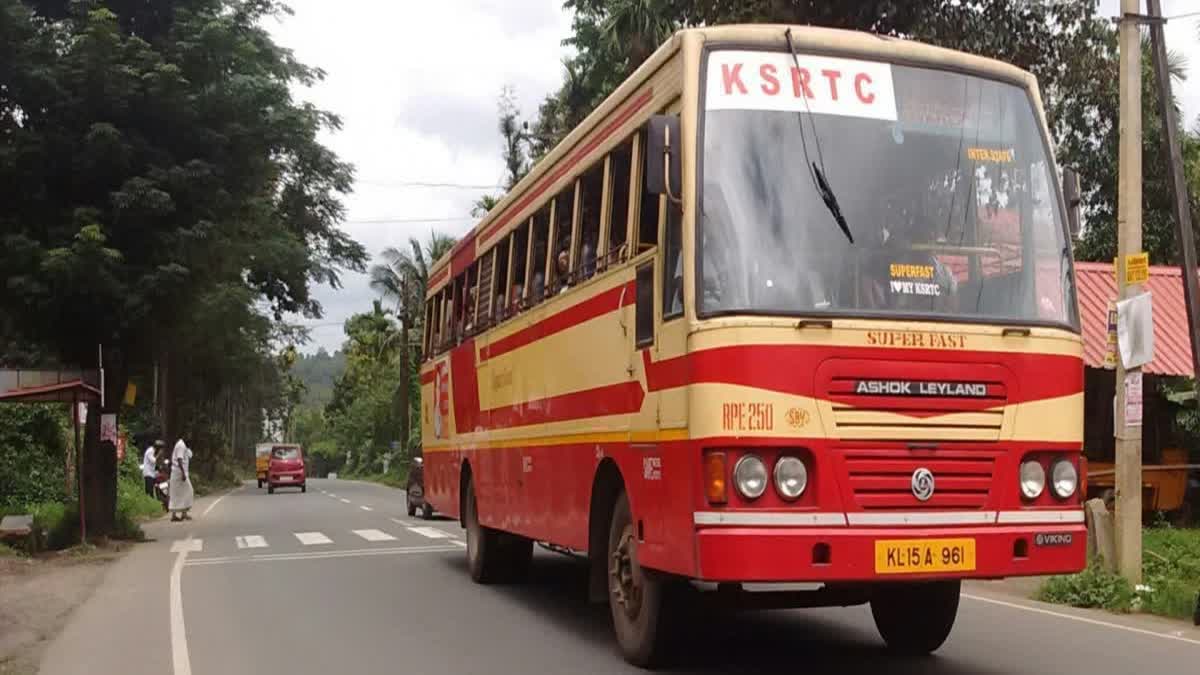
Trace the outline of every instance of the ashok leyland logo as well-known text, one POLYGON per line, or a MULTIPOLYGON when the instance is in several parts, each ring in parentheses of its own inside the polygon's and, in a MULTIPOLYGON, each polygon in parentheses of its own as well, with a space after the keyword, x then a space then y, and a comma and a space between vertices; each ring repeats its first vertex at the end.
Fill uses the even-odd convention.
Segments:
POLYGON ((912 475, 911 482, 911 489, 913 494, 919 501, 923 502, 927 501, 933 496, 935 489, 935 482, 933 474, 929 469, 923 467, 915 470, 912 475))

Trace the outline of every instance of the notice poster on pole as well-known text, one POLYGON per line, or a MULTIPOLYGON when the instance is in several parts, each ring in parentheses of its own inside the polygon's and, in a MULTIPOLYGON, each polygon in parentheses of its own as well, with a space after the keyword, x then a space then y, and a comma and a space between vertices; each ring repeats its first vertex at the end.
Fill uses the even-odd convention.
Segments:
POLYGON ((100 429, 101 442, 111 442, 115 445, 117 441, 118 432, 117 427, 117 414, 101 414, 100 429))
POLYGON ((1125 422, 1127 427, 1142 427, 1143 413, 1143 375, 1141 371, 1126 373, 1124 385, 1125 389, 1125 422))
POLYGON ((1146 292, 1117 303, 1118 323, 1117 327, 1119 354, 1125 368, 1137 368, 1153 360, 1154 350, 1154 342, 1151 293, 1146 292))
POLYGON ((1103 368, 1111 370, 1116 368, 1118 355, 1118 347, 1117 330, 1118 318, 1116 304, 1115 300, 1110 299, 1108 304, 1107 319, 1107 340, 1105 354, 1103 364, 1103 368))

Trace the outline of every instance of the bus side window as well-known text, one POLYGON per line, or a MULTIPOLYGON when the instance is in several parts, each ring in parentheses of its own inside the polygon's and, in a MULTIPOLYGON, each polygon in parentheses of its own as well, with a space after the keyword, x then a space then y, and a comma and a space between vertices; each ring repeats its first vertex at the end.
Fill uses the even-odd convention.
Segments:
POLYGON ((641 348, 654 342, 654 265, 652 261, 639 266, 636 273, 636 308, 635 331, 635 346, 641 348))
POLYGON ((597 249, 601 225, 604 170, 605 162, 600 160, 582 176, 579 182, 580 198, 580 207, 579 240, 574 242, 574 280, 583 281, 591 278, 596 272, 597 249))
POLYGON ((527 294, 527 276, 529 224, 525 222, 512 234, 512 274, 509 289, 508 315, 512 316, 523 308, 527 294))
POLYGON ((434 311, 435 301, 432 299, 427 299, 425 304, 423 338, 422 347, 422 356, 423 360, 428 360, 432 354, 433 328, 435 324, 434 311))
POLYGON ((569 283, 569 261, 575 199, 574 184, 559 194, 554 200, 554 226, 551 232, 550 260, 547 269, 547 296, 554 295, 565 290, 569 283))
MULTIPOLYGON (((661 213, 665 210, 665 196, 657 196, 645 190, 645 182, 639 171, 639 180, 635 188, 639 197, 638 243, 637 252, 641 252, 657 245, 661 213)), ((640 135, 638 140, 644 150, 644 135, 640 135)))
POLYGON ((630 191, 637 187, 631 185, 632 173, 632 139, 615 149, 611 156, 611 217, 608 242, 600 261, 600 269, 619 263, 627 257, 624 251, 626 245, 629 219, 630 191))
POLYGON ((676 318, 683 314, 683 269, 681 231, 681 219, 674 205, 668 205, 667 221, 665 226, 663 290, 663 315, 664 320, 676 318))
POLYGON ((478 275, 476 300, 475 319, 476 330, 480 331, 489 327, 492 323, 492 304, 496 246, 481 255, 478 264, 478 275))
POLYGON ((509 275, 510 269, 509 265, 512 236, 506 237, 494 247, 493 284, 492 282, 490 323, 494 325, 504 320, 509 275))
POLYGON ((529 268, 527 272, 529 280, 526 293, 530 305, 538 304, 544 297, 548 286, 545 274, 550 233, 551 208, 549 204, 535 214, 533 222, 533 232, 530 242, 529 268))

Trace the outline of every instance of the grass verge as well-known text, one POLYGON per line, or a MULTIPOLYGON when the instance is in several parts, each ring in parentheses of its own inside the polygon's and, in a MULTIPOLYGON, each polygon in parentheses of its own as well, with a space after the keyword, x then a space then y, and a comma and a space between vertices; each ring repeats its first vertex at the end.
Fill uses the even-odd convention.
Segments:
POLYGON ((1143 536, 1143 583, 1134 587, 1121 577, 1106 571, 1094 560, 1079 574, 1052 577, 1043 584, 1036 596, 1039 600, 1087 608, 1100 608, 1120 612, 1139 611, 1173 618, 1190 619, 1197 607, 1197 595, 1200 591, 1200 529, 1179 529, 1168 527, 1156 527, 1145 530, 1143 536))

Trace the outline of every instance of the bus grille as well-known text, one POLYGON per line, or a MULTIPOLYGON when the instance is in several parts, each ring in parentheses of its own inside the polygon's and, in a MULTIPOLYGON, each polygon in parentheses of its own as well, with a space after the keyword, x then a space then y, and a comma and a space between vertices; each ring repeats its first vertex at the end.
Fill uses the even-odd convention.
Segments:
MULTIPOLYGON (((858 394, 854 384, 864 378, 839 374, 830 378, 825 385, 832 411, 833 426, 837 437, 846 440, 994 442, 1000 438, 1007 400, 1007 388, 1004 382, 995 376, 970 378, 972 383, 986 386, 987 395, 981 397, 957 398, 934 396, 899 396, 858 394)), ((935 379, 947 383, 962 382, 960 374, 937 377, 903 378, 916 381, 935 379)))
POLYGON ((860 508, 867 510, 964 509, 983 509, 988 502, 996 455, 972 451, 950 451, 938 450, 930 456, 914 456, 911 451, 898 450, 847 449, 842 455, 855 501, 860 508), (913 473, 920 468, 926 468, 934 474, 935 490, 931 499, 923 502, 914 497, 911 486, 913 473))

